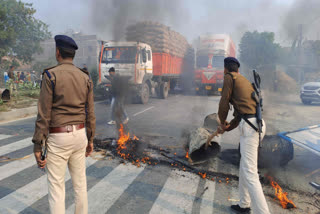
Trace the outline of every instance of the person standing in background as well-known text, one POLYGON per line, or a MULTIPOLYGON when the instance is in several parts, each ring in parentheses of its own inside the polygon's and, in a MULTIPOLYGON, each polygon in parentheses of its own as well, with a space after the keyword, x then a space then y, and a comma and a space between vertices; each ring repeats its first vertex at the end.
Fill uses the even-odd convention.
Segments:
POLYGON ((23 71, 22 73, 21 71, 21 75, 19 76, 19 80, 25 82, 26 81, 26 77, 23 71))
POLYGON ((10 66, 10 68, 8 72, 8 74, 9 78, 13 80, 13 82, 15 78, 14 71, 15 67, 14 66, 10 66))

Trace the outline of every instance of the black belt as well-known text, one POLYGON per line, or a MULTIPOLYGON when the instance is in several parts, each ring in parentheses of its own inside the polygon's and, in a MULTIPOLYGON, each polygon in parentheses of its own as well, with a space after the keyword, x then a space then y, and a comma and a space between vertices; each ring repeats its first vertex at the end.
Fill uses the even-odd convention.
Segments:
POLYGON ((243 117, 248 119, 252 118, 256 118, 256 115, 254 114, 244 114, 243 117))

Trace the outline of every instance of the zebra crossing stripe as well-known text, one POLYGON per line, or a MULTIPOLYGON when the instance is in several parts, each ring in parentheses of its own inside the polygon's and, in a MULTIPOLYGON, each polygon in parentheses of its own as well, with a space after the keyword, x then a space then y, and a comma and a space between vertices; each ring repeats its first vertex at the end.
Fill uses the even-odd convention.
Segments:
MULTIPOLYGON (((43 176, 20 188, 8 195, 1 199, 0 200, 0 213, 3 214, 7 214, 18 213, 30 206, 38 200, 48 194, 47 180, 47 176, 43 174, 43 176)), ((95 163, 98 160, 95 160, 91 158, 87 158, 87 162, 86 167, 88 167, 95 163)), ((70 175, 67 171, 65 180, 67 181, 70 179, 70 175)))
POLYGON ((11 135, 6 135, 0 134, 0 140, 1 140, 11 137, 11 135))
MULTIPOLYGON (((144 170, 145 166, 138 168, 135 166, 130 164, 126 165, 121 164, 118 166, 98 183, 89 190, 88 194, 89 214, 95 214, 106 213, 108 209, 112 206, 139 174, 144 170)), ((68 208, 66 213, 74 213, 75 206, 73 204, 68 208)))
POLYGON ((16 142, 14 143, 13 143, 3 146, 0 147, 0 156, 2 156, 9 153, 13 152, 26 147, 33 145, 31 140, 33 139, 30 137, 16 142))
MULTIPOLYGON (((213 204, 215 197, 215 195, 216 181, 214 181, 206 180, 205 187, 203 188, 207 189, 206 188, 208 189, 204 191, 204 195, 203 193, 200 209, 200 214, 213 213, 214 213, 214 208, 213 204)), ((215 161, 209 169, 210 170, 215 172, 218 166, 217 161, 215 161)))
POLYGON ((149 213, 152 214, 158 214, 165 213, 163 214, 172 213, 192 213, 192 207, 195 197, 200 177, 197 175, 190 173, 181 171, 173 170, 158 197, 152 207, 149 213))
POLYGON ((15 174, 19 172, 36 164, 35 157, 34 159, 33 154, 30 154, 28 158, 20 160, 16 160, 2 166, 0 166, 0 173, 1 171, 0 177, 0 181, 15 174))

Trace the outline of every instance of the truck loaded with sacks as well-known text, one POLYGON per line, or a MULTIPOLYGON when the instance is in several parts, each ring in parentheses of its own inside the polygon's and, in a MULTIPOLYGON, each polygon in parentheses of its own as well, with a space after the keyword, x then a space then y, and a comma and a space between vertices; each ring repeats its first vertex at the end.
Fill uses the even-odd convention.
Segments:
POLYGON ((170 89, 173 89, 180 80, 184 72, 194 71, 194 51, 185 38, 180 34, 161 24, 152 22, 140 22, 136 24, 128 26, 126 32, 126 41, 121 41, 117 42, 111 41, 102 43, 99 67, 99 75, 100 81, 108 86, 108 71, 111 67, 115 68, 117 74, 128 79, 130 87, 130 93, 136 101, 144 104, 148 102, 150 96, 154 94, 163 99, 167 98, 170 89))
POLYGON ((224 57, 235 57, 236 49, 235 51, 235 46, 230 36, 226 34, 208 34, 200 36, 197 42, 196 53, 196 58, 195 81, 195 88, 197 93, 202 94, 205 92, 221 92, 223 83, 224 73, 224 57))

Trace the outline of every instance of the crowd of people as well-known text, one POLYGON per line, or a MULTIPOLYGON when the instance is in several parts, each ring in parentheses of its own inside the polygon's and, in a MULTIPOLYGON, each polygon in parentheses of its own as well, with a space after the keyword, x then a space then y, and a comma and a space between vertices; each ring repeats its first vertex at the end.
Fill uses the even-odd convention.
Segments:
POLYGON ((23 72, 15 71, 15 66, 10 66, 8 72, 4 72, 4 83, 6 84, 11 80, 15 83, 33 83, 33 85, 36 85, 38 82, 40 78, 37 76, 35 71, 29 72, 23 72))

